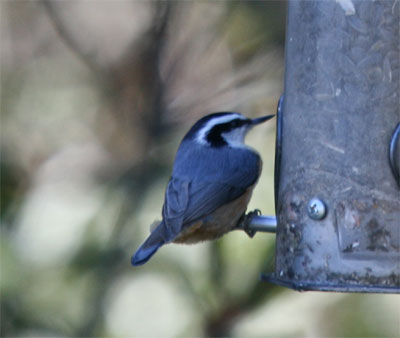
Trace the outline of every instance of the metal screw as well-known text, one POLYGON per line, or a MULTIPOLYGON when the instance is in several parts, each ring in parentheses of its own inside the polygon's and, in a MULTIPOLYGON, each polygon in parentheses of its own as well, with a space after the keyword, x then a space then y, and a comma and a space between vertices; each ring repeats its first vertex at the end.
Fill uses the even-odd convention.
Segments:
POLYGON ((309 202, 307 207, 307 211, 310 218, 316 220, 321 220, 325 217, 326 213, 326 208, 325 203, 321 200, 317 198, 312 198, 309 202))

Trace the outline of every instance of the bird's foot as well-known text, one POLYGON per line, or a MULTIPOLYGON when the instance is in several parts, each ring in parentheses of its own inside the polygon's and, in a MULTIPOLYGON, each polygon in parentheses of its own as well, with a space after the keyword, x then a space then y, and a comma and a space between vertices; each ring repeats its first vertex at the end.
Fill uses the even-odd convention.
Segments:
POLYGON ((261 211, 258 209, 256 209, 246 214, 243 214, 238 223, 237 228, 240 229, 244 230, 247 235, 251 238, 253 238, 256 232, 255 230, 251 229, 250 228, 250 223, 254 216, 259 216, 261 215, 261 211))

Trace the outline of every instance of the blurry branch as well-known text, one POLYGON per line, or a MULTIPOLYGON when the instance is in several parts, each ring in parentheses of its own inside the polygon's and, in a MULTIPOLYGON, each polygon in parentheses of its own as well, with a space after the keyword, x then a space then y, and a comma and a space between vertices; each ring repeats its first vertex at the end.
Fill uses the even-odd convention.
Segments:
POLYGON ((226 289, 224 285, 224 276, 226 273, 226 267, 225 263, 223 259, 223 249, 221 240, 217 240, 210 243, 210 252, 211 250, 210 259, 210 278, 212 286, 215 288, 215 293, 218 298, 220 302, 223 302, 226 297, 226 289))
POLYGON ((164 96, 165 86, 160 75, 160 63, 167 40, 166 33, 167 25, 171 15, 173 4, 166 1, 155 1, 149 3, 153 10, 151 27, 139 37, 133 36, 129 46, 119 59, 100 64, 97 56, 102 54, 102 49, 92 50, 85 44, 81 42, 80 37, 71 28, 72 23, 63 13, 60 3, 52 0, 42 0, 44 7, 60 38, 72 51, 92 72, 99 80, 106 104, 102 106, 102 118, 108 115, 112 117, 114 124, 108 124, 108 130, 104 134, 113 136, 105 140, 107 147, 112 147, 115 155, 130 165, 134 164, 146 157, 149 149, 156 139, 164 131, 166 126, 162 126, 163 116, 165 112, 164 96), (121 145, 121 140, 126 143, 121 145), (134 147, 135 151, 131 151, 134 147))
MULTIPOLYGON (((184 51, 190 51, 193 47, 193 34, 190 33, 185 35, 187 36, 179 42, 179 47, 175 48, 172 60, 170 62, 167 69, 165 70, 164 77, 167 82, 173 82, 176 77, 180 75, 180 72, 185 71, 183 65, 188 54, 184 51)), ((207 56, 211 54, 213 49, 218 48, 218 46, 221 42, 221 34, 217 34, 223 32, 229 22, 227 12, 223 11, 225 12, 221 13, 217 22, 212 22, 213 29, 216 33, 211 36, 212 37, 208 36, 209 41, 207 41, 207 50, 203 51, 203 55, 207 56)), ((188 13, 185 12, 185 1, 182 1, 176 8, 174 12, 175 16, 186 16, 188 13)), ((204 100, 204 96, 200 98, 204 100)), ((201 37, 204 39, 204 36, 201 37)))
POLYGON ((159 264, 156 269, 163 272, 168 275, 171 275, 174 279, 174 284, 178 286, 181 291, 190 301, 195 309, 196 313, 203 316, 209 312, 209 301, 204 294, 200 294, 186 268, 177 262, 173 260, 167 258, 162 260, 159 264))
MULTIPOLYGON (((148 154, 148 150, 157 144, 159 135, 164 131, 165 127, 162 122, 165 111, 163 104, 165 85, 161 80, 159 72, 159 63, 162 56, 165 41, 164 37, 171 11, 171 6, 169 2, 154 2, 153 25, 139 40, 131 45, 126 54, 116 63, 110 67, 111 76, 106 79, 112 81, 111 85, 115 94, 111 97, 109 111, 118 123, 119 131, 131 137, 140 136, 140 140, 133 140, 138 159, 122 176, 118 177, 116 183, 128 188, 128 194, 123 203, 122 208, 110 239, 107 249, 99 253, 99 258, 92 261, 99 264, 93 267, 98 282, 93 290, 90 315, 85 324, 77 330, 77 336, 94 336, 101 327, 104 321, 105 305, 105 297, 109 288, 120 275, 130 268, 129 261, 126 257, 126 240, 123 235, 125 227, 129 225, 130 216, 139 210, 151 178, 157 167, 148 154), (141 132, 138 136, 129 128, 135 128, 141 132)), ((71 48, 95 71, 98 67, 88 54, 83 51, 66 32, 51 4, 46 0, 48 10, 60 31, 60 35, 71 48)), ((76 257, 75 261, 81 260, 76 257)))
MULTIPOLYGON (((166 32, 167 24, 170 19, 171 13, 171 4, 167 2, 158 1, 154 3, 154 11, 153 20, 154 24, 148 35, 143 37, 151 44, 143 51, 147 53, 142 53, 140 63, 146 69, 145 76, 149 76, 150 82, 147 95, 144 97, 149 98, 150 102, 145 103, 139 110, 143 119, 144 126, 147 130, 147 134, 151 137, 155 137, 160 136, 163 128, 162 123, 162 118, 165 112, 164 96, 166 84, 162 81, 160 73, 160 65, 166 42, 166 32)), ((149 143, 156 143, 155 140, 149 143)))
POLYGON ((59 2, 51 0, 42 0, 42 4, 47 12, 49 18, 60 37, 64 42, 77 57, 100 79, 103 84, 106 83, 105 79, 109 78, 110 73, 106 71, 105 67, 97 63, 94 57, 93 52, 86 50, 84 45, 80 43, 68 28, 68 26, 65 21, 64 21, 60 12, 56 7, 59 2))
MULTIPOLYGON (((223 305, 220 311, 208 318, 206 323, 205 332, 208 337, 229 337, 234 324, 238 319, 240 317, 255 310, 269 299, 280 293, 282 289, 270 284, 264 283, 257 279, 252 286, 249 287, 244 295, 238 299, 228 299, 223 305)), ((275 248, 274 245, 269 245, 262 256, 267 258, 260 265, 259 271, 265 271, 269 270, 273 261, 275 248)))
POLYGON ((124 136, 123 140, 130 140, 128 149, 131 155, 136 155, 136 159, 132 160, 130 168, 122 175, 116 178, 115 183, 127 187, 129 193, 124 201, 107 248, 103 250, 88 248, 90 252, 83 248, 74 258, 71 263, 77 267, 84 262, 87 254, 94 256, 84 264, 88 264, 96 276, 97 283, 92 290, 89 317, 82 327, 78 328, 76 332, 77 336, 94 336, 104 323, 105 304, 104 300, 108 290, 115 280, 130 267, 129 261, 126 257, 126 240, 123 235, 125 227, 129 224, 130 215, 138 211, 153 173, 157 168, 148 154, 148 150, 156 144, 165 127, 162 123, 165 112, 163 105, 165 86, 161 79, 160 72, 160 62, 166 41, 165 34, 171 12, 171 3, 160 1, 150 3, 153 9, 152 25, 149 30, 137 39, 132 38, 132 43, 122 57, 107 67, 99 64, 95 59, 95 55, 88 50, 68 28, 68 23, 61 14, 57 2, 49 0, 42 0, 49 17, 62 40, 101 81, 102 89, 111 89, 111 97, 109 92, 104 93, 104 97, 109 100, 105 112, 115 119, 117 133, 124 136))

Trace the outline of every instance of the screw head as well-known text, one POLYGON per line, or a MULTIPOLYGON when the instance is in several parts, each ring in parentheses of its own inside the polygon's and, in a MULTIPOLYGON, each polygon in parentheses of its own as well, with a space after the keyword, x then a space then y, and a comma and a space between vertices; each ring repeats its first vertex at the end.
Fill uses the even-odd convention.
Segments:
POLYGON ((317 198, 312 198, 309 202, 307 208, 307 212, 310 218, 316 220, 322 220, 326 215, 326 207, 325 203, 321 200, 317 198))

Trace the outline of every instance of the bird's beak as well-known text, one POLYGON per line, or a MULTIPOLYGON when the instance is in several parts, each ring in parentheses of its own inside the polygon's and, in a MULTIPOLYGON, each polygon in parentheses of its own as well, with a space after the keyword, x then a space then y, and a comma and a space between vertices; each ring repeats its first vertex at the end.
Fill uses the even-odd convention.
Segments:
POLYGON ((251 120, 251 125, 255 125, 260 124, 274 117, 276 115, 270 115, 266 116, 257 118, 251 120))

